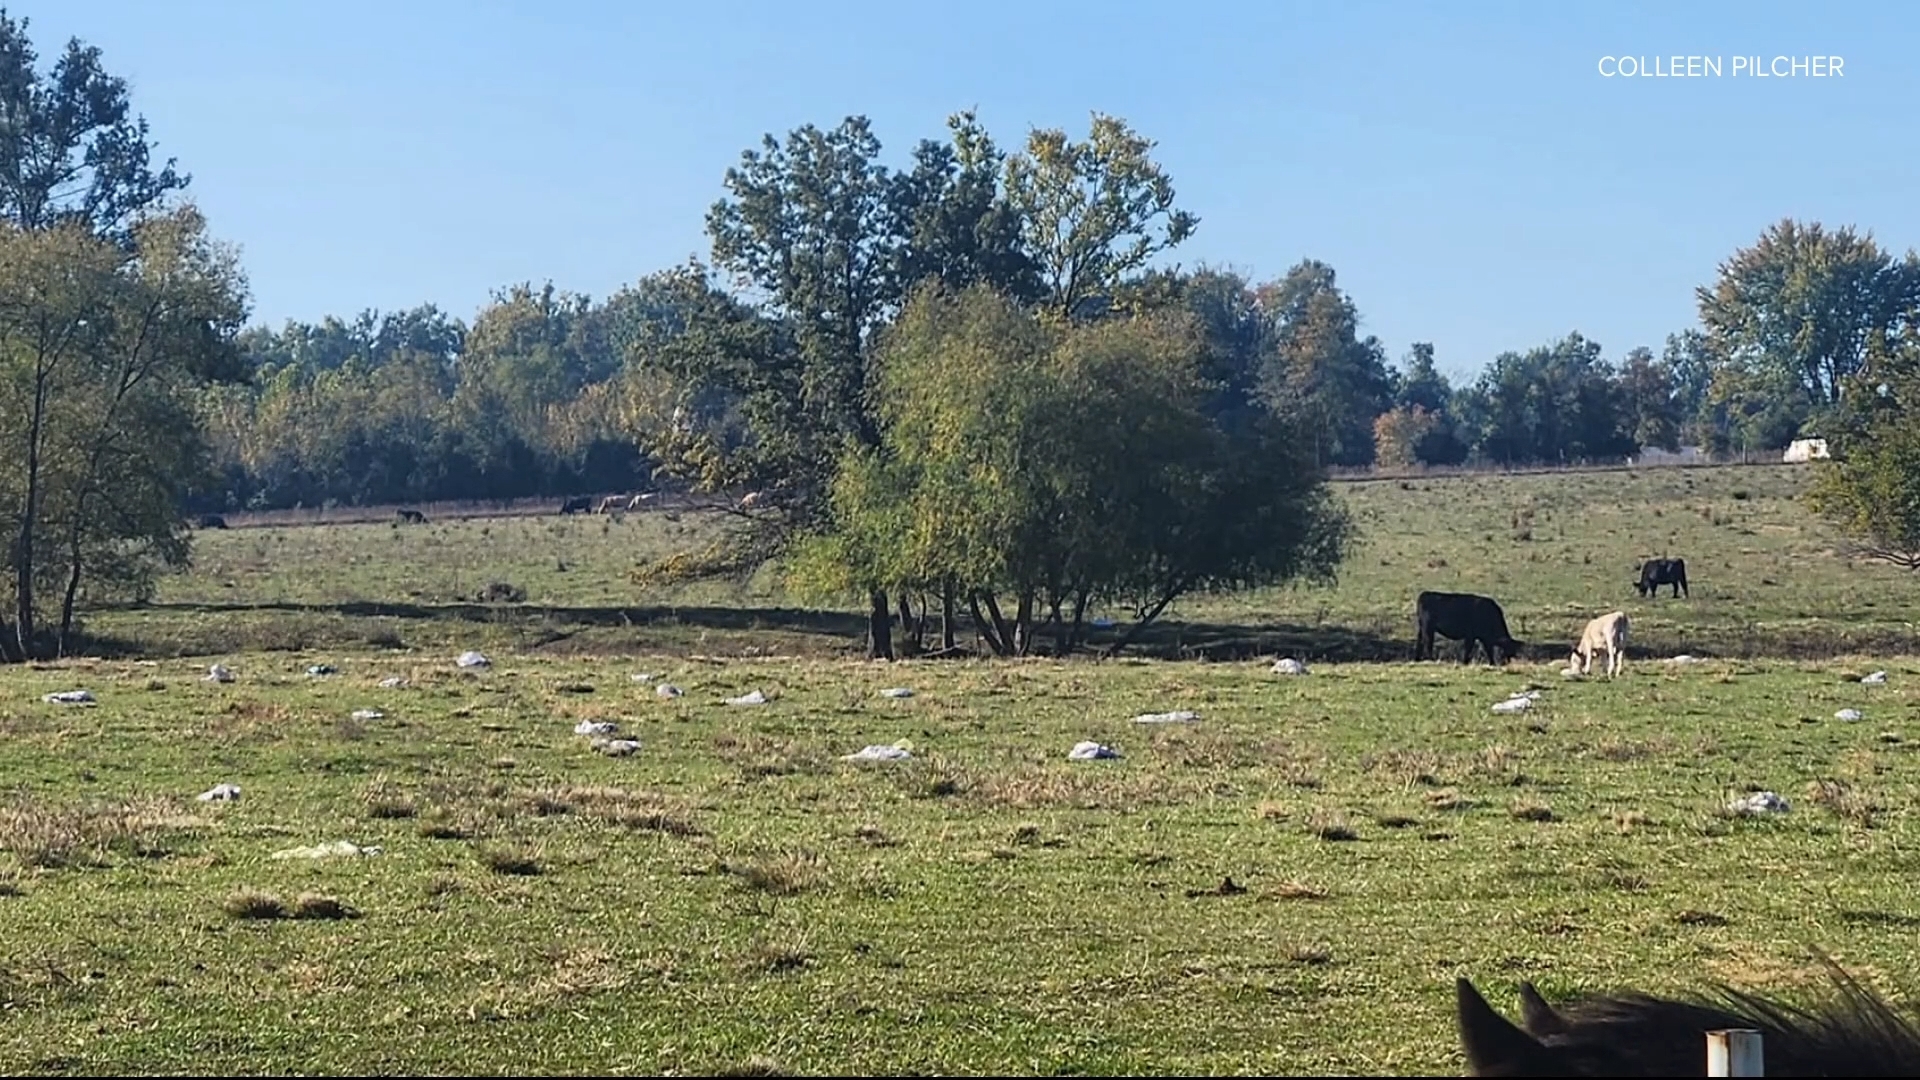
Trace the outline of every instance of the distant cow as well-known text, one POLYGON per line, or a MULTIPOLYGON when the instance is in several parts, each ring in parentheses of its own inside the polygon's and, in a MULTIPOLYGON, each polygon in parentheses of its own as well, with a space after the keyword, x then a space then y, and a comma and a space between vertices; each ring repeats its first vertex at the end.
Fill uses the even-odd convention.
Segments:
POLYGON ((601 500, 595 512, 602 514, 609 514, 624 507, 627 501, 627 497, 623 495, 608 495, 601 500))
POLYGON ((590 513, 593 505, 591 499, 585 496, 567 498, 558 512, 562 515, 585 512, 590 513))
POLYGON ((1601 651, 1607 654, 1607 674, 1609 678, 1624 669, 1625 661, 1624 653, 1630 629, 1628 616, 1623 611, 1615 611, 1590 620, 1569 660, 1569 668, 1584 676, 1591 671, 1594 654, 1601 651))
POLYGON ((409 509, 398 509, 397 514, 398 519, 401 523, 416 524, 426 524, 426 519, 423 513, 417 510, 409 509))
POLYGON ((1502 608, 1490 598, 1472 594, 1424 591, 1416 597, 1416 660, 1434 659, 1434 635, 1462 642, 1460 663, 1470 663, 1477 644, 1485 647, 1489 664, 1500 665, 1518 654, 1524 645, 1510 635, 1502 608))
POLYGON ((1672 597, 1677 598, 1685 592, 1689 596, 1684 558, 1647 560, 1641 564, 1639 570, 1640 576, 1635 585, 1636 591, 1644 598, 1656 595, 1658 587, 1669 584, 1672 588, 1672 597))
POLYGON ((764 497, 762 492, 757 491, 747 493, 741 497, 738 503, 738 509, 745 510, 753 508, 761 503, 764 497))
POLYGON ((642 508, 645 503, 656 498, 657 492, 647 492, 633 495, 629 500, 626 509, 630 511, 636 511, 642 508))
POLYGON ((202 514, 196 520, 196 527, 204 529, 227 529, 228 525, 222 515, 214 514, 202 514))

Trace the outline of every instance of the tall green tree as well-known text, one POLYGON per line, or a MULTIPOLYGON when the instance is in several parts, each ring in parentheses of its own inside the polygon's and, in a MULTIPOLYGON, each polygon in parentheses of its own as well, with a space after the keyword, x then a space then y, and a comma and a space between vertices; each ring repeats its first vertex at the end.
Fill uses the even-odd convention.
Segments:
POLYGON ((1678 450, 1682 414, 1676 396, 1672 372, 1645 347, 1636 347, 1628 352, 1619 371, 1619 381, 1627 423, 1635 443, 1642 447, 1656 447, 1669 451, 1678 450))
POLYGON ((1061 129, 1036 129, 1030 132, 1024 151, 1007 160, 1005 181, 1009 201, 1021 228, 1026 250, 1038 265, 1044 305, 1065 316, 1079 316, 1085 302, 1108 294, 1129 278, 1144 270, 1154 255, 1179 245, 1194 233, 1200 219, 1176 206, 1171 176, 1151 157, 1154 144, 1119 118, 1095 112, 1087 140, 1075 142, 1061 129))
POLYGON ((16 660, 65 650, 86 577, 140 590, 156 566, 178 565, 187 555, 177 509, 190 484, 205 477, 209 459, 192 403, 196 392, 209 381, 242 379, 248 372, 233 341, 245 319, 245 287, 232 252, 211 240, 197 211, 189 206, 135 223, 125 248, 93 234, 78 222, 32 231, 0 226, 0 519, 10 523, 11 626, 0 625, 0 655, 16 660), (57 631, 47 634, 39 616, 59 596, 57 631))
POLYGON ((0 7, 0 219, 28 231, 73 225, 124 244, 131 241, 135 221, 187 186, 191 177, 176 172, 172 158, 155 169, 146 120, 132 113, 126 82, 103 69, 100 50, 72 38, 47 73, 37 69, 38 56, 27 34, 29 19, 14 19, 0 7))
MULTIPOLYGON (((1816 419, 1838 404, 1848 379, 1863 370, 1873 356, 1886 354, 1920 318, 1920 256, 1893 257, 1868 235, 1785 219, 1766 230, 1754 245, 1740 250, 1721 264, 1713 286, 1696 289, 1703 327, 1727 377, 1717 393, 1740 414, 1816 419), (1766 402, 1766 395, 1789 392, 1789 402, 1766 402)), ((1770 440, 1779 438, 1785 423, 1770 420, 1765 431, 1770 440)))
POLYGON ((1263 387, 1272 407, 1298 417, 1322 465, 1361 466, 1374 460, 1374 419, 1391 408, 1393 386, 1381 345, 1375 337, 1358 337, 1359 315, 1351 298, 1338 288, 1333 268, 1316 260, 1306 260, 1293 267, 1283 279, 1261 290, 1260 300, 1274 326, 1275 350, 1263 387))

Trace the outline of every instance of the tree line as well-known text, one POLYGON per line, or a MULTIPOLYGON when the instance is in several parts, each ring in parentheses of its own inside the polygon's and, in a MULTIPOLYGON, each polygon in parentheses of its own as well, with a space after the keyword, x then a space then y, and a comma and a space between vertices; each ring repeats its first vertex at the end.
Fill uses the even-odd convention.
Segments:
POLYGON ((1276 280, 1159 265, 1199 228, 1146 139, 1120 118, 1095 113, 1084 137, 1040 128, 1004 149, 971 112, 891 166, 865 117, 765 137, 726 171, 705 223, 712 255, 653 273, 601 300, 527 282, 502 290, 467 323, 434 307, 249 328, 244 273, 185 196, 191 177, 153 159, 147 127, 94 49, 74 40, 44 74, 21 22, 0 15, 0 247, 0 520, 10 539, 0 657, 63 652, 79 601, 143 594, 191 551, 180 514, 202 510, 523 496, 666 486, 756 494, 712 546, 644 568, 640 580, 745 569, 779 557, 804 591, 866 597, 872 655, 953 647, 961 611, 994 652, 1071 651, 1083 643, 1089 609, 1118 604, 1135 613, 1131 636, 1185 592, 1330 578, 1355 535, 1323 479, 1337 465, 1589 462, 1697 442, 1716 450, 1772 448, 1813 427, 1857 440, 1856 381, 1913 359, 1920 261, 1894 258, 1867 237, 1784 220, 1728 260, 1698 293, 1700 324, 1611 362, 1582 334, 1492 358, 1475 381, 1453 386, 1423 343, 1394 365, 1327 264, 1305 258, 1276 280))

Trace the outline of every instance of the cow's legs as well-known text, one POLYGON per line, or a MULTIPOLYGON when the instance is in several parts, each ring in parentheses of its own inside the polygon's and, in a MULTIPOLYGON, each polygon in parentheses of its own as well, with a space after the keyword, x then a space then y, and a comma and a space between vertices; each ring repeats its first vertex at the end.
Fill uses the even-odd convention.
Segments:
POLYGON ((1415 660, 1429 660, 1433 658, 1434 643, 1432 630, 1424 629, 1417 633, 1415 660))
POLYGON ((1463 665, 1469 664, 1473 654, 1476 643, 1476 639, 1469 636, 1462 640, 1460 660, 1459 662, 1463 665))

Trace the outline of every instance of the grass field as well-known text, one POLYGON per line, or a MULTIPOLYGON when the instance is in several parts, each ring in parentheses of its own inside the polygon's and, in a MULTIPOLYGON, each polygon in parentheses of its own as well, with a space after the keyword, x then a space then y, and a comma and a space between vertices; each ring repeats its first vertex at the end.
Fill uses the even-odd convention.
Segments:
POLYGON ((645 593, 624 581, 635 558, 699 538, 699 515, 251 527, 200 535, 198 564, 148 607, 96 614, 92 629, 155 658, 115 657, 0 670, 0 1070, 19 1073, 383 1073, 1458 1074, 1450 983, 1465 973, 1511 1012, 1515 980, 1532 978, 1550 997, 1585 988, 1688 989, 1714 979, 1787 988, 1816 980, 1816 947, 1896 995, 1920 953, 1911 875, 1920 870, 1911 576, 1835 555, 1835 540, 1792 502, 1801 473, 1776 467, 1377 482, 1344 486, 1369 537, 1335 588, 1189 600, 1139 659, 861 662, 855 613, 800 611, 771 578, 645 593), (1494 594, 1539 656, 1505 669, 1409 663, 1412 593, 1425 586, 1494 594), (1581 620, 1616 606, 1632 612, 1639 649, 1621 680, 1564 681, 1556 671, 1581 620), (1641 601, 1628 584, 1635 559, 1671 552, 1688 558, 1693 599, 1641 601), (582 720, 613 721, 642 744, 632 757, 606 757, 572 729, 582 720), (1786 795, 1791 813, 1734 818, 1726 800, 1756 788, 1786 795), (527 606, 454 603, 493 579, 525 587, 527 606), (282 849, 344 839, 378 855, 275 860, 282 849), (912 760, 859 764, 842 755, 904 740, 912 760), (1495 715, 1489 705, 1530 684, 1542 691, 1534 710, 1495 715), (1278 647, 1310 658, 1305 678, 1266 671, 1278 647), (1120 760, 1067 761, 1081 739, 1112 745, 1120 760), (96 706, 47 705, 43 693, 87 687, 96 706), (473 646, 491 654, 491 669, 460 671, 452 656, 473 646), (1135 724, 1138 713, 1194 710, 1192 723, 1135 724), (243 788, 231 804, 193 799, 219 781, 243 788), (769 704, 731 708, 721 699, 758 689, 769 704), (214 659, 236 672, 230 685, 200 678, 214 659), (685 689, 664 700, 638 672, 685 689))

